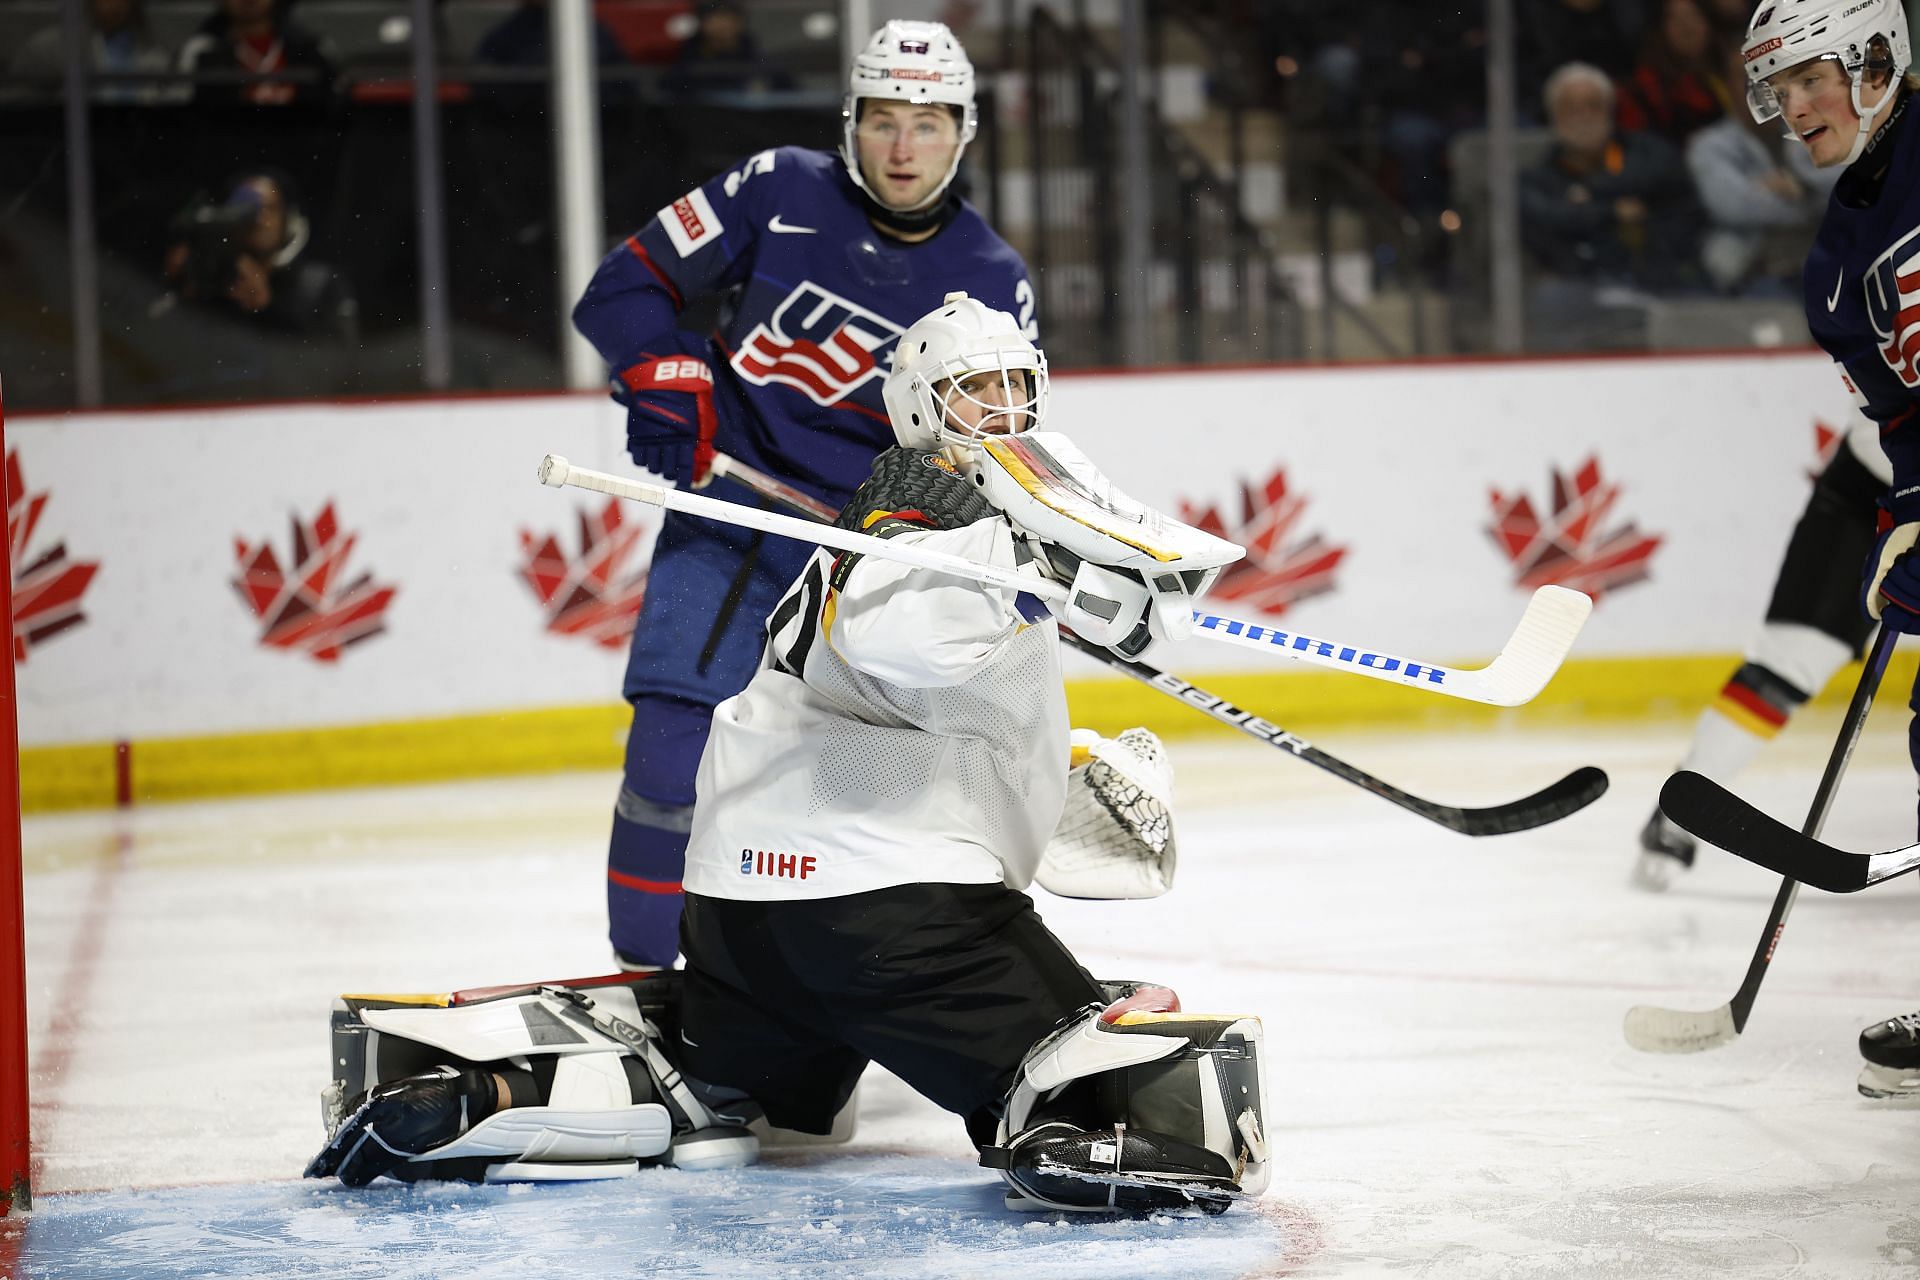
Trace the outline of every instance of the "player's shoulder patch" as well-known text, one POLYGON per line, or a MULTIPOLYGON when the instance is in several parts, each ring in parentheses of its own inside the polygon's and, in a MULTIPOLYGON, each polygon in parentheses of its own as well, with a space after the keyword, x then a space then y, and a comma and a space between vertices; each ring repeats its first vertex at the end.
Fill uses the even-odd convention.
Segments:
POLYGON ((941 454, 895 446, 878 455, 869 476, 842 511, 837 522, 841 527, 877 532, 899 531, 903 525, 955 530, 998 513, 976 487, 941 454), (885 531, 874 528, 877 523, 888 526, 885 531))
POLYGON ((704 191, 696 187, 658 212, 657 217, 680 256, 685 259, 707 244, 719 238, 725 232, 722 222, 704 191))

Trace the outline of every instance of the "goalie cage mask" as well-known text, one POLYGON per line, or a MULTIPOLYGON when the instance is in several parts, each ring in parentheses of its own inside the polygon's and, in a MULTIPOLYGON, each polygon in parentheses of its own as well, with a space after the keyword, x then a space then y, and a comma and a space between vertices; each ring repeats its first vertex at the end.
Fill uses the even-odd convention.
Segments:
POLYGON ((1045 423, 1049 384, 1047 361, 1010 314, 990 308, 962 292, 948 293, 941 307, 916 321, 895 344, 892 371, 883 383, 882 395, 897 442, 906 448, 944 451, 957 465, 972 460, 985 441, 998 437, 954 422, 949 410, 967 402, 982 415, 982 427, 992 422, 1007 436, 1038 429, 1045 423))
POLYGON ((1268 1182, 1269 1164, 1262 1109, 1261 1026, 1258 1017, 1160 1012, 1125 1007, 1127 1001, 1103 1011, 1093 1007, 1034 1047, 1024 1061, 1003 1113, 995 1144, 982 1150, 981 1164, 997 1169, 1013 1189, 1010 1205, 1074 1211, 1144 1213, 1194 1208, 1219 1214, 1235 1199, 1260 1196, 1268 1182))

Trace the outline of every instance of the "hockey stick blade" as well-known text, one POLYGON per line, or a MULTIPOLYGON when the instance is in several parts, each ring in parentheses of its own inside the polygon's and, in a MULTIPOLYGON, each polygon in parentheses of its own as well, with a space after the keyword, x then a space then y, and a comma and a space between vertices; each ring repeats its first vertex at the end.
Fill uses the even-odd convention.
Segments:
POLYGON ((1660 794, 1660 808, 1673 822, 1702 840, 1746 860, 1828 893, 1851 893, 1920 868, 1920 844, 1879 853, 1856 853, 1842 850, 1790 828, 1704 776, 1684 770, 1667 779, 1660 794))
POLYGON ((1608 788, 1608 778, 1601 769, 1586 765, 1534 794, 1493 807, 1470 808, 1437 804, 1390 785, 1261 717, 1253 715, 1171 673, 1103 648, 1065 631, 1061 638, 1083 653, 1256 740, 1267 743, 1421 817, 1462 834, 1477 837, 1518 832, 1557 821, 1595 802, 1608 788))
POLYGON ((1706 1011, 1685 1011, 1638 1004, 1628 1009, 1622 1029, 1630 1047, 1643 1052, 1676 1054, 1700 1052, 1732 1042, 1739 1034, 1730 1004, 1706 1011))
POLYGON ((1447 696, 1498 706, 1519 706, 1537 696, 1557 672, 1592 611, 1592 600, 1578 591, 1551 585, 1536 589, 1519 623, 1495 659, 1483 669, 1463 669, 1417 661, 1204 611, 1194 612, 1196 636, 1447 696))
MULTIPOLYGON (((1741 984, 1726 1004, 1711 1011, 1690 1012, 1638 1005, 1628 1011, 1622 1030, 1630 1046, 1646 1052, 1681 1053, 1699 1052, 1732 1043, 1744 1032, 1782 937, 1801 882, 1795 876, 1784 874, 1741 984)), ((1841 777, 1855 747, 1899 635, 1883 624, 1874 638, 1802 828, 1795 838, 1818 841, 1841 777)), ((1691 777, 1737 804, 1742 803, 1704 778, 1683 772, 1663 786, 1661 801, 1665 813, 1669 787, 1680 777, 1691 777)), ((1675 818, 1676 823, 1713 843, 1738 851, 1733 843, 1723 843, 1693 827, 1691 823, 1675 818)), ((1694 789, 1690 783, 1675 791, 1673 798, 1684 806, 1694 789)), ((1724 809, 1722 803, 1703 792, 1701 809, 1724 809)))

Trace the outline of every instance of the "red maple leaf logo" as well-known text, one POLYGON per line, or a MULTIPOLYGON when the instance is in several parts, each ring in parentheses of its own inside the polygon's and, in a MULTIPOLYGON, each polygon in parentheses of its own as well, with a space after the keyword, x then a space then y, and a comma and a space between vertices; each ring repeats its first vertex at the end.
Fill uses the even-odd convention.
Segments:
POLYGON ((1603 482, 1597 458, 1590 457, 1570 479, 1557 470, 1552 470, 1552 515, 1543 521, 1525 495, 1504 496, 1497 488, 1491 491, 1493 518, 1487 530, 1517 569, 1516 583, 1528 589, 1553 583, 1582 591, 1598 602, 1606 591, 1622 588, 1648 577, 1650 558, 1663 539, 1658 535, 1641 535, 1631 521, 1604 533, 1600 531, 1620 495, 1619 485, 1603 482))
POLYGON ((1289 493, 1284 469, 1276 469, 1259 489, 1241 481, 1241 518, 1230 530, 1214 505, 1199 509, 1182 499, 1180 503, 1181 519, 1209 533, 1244 545, 1248 555, 1224 569, 1209 594, 1224 602, 1236 602, 1264 614, 1278 616, 1295 603, 1334 589, 1334 570, 1347 553, 1346 547, 1329 545, 1319 533, 1295 536, 1308 500, 1303 494, 1289 493))
POLYGON ((1809 473, 1810 477, 1817 478, 1834 459, 1845 438, 1846 432, 1832 426, 1817 418, 1814 425, 1816 450, 1815 465, 1809 473))
POLYGON ((335 662, 346 647, 384 631, 383 615, 398 588, 375 585, 369 572, 343 585, 339 584, 357 537, 341 532, 331 500, 311 523, 303 521, 297 514, 292 515, 293 552, 289 570, 284 571, 266 540, 254 547, 236 536, 235 549, 239 572, 231 581, 245 603, 264 623, 260 639, 262 646, 303 651, 318 661, 335 662))
POLYGON ((64 543, 58 543, 35 559, 28 559, 28 547, 50 497, 50 491, 28 495, 18 451, 9 451, 5 460, 5 489, 12 592, 13 655, 16 662, 25 662, 32 647, 85 620, 80 601, 99 566, 97 562, 68 562, 64 543))
POLYGON ((648 576, 645 567, 629 572, 629 563, 648 528, 643 524, 626 524, 619 501, 610 499, 596 517, 585 508, 579 508, 580 554, 569 557, 553 533, 537 536, 524 528, 520 533, 523 556, 520 573, 547 612, 546 630, 557 635, 583 636, 604 648, 624 650, 633 632, 648 576))

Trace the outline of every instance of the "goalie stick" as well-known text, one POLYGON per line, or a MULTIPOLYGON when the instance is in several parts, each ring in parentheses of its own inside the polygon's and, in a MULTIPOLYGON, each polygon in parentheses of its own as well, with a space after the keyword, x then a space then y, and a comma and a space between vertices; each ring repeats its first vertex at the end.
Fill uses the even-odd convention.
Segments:
MULTIPOLYGON (((1787 875, 1779 888, 1744 979, 1729 1002, 1712 1010, 1687 1011, 1644 1005, 1629 1008, 1622 1029, 1628 1044, 1639 1051, 1659 1053, 1693 1053, 1732 1043, 1743 1032, 1797 896, 1800 880, 1784 868, 1773 867, 1787 875)), ((1799 837, 1821 850, 1818 840, 1841 775, 1853 751, 1898 636, 1883 624, 1877 633, 1799 837)), ((1661 791, 1660 806, 1670 819, 1699 838, 1745 857, 1741 850, 1716 838, 1732 831, 1737 822, 1720 831, 1709 821, 1696 828, 1691 819, 1712 816, 1685 807, 1700 791, 1689 782, 1676 789, 1674 783, 1690 778, 1725 796, 1724 790, 1698 775, 1682 772, 1671 778, 1661 791), (1667 808, 1670 790, 1683 807, 1667 808)))
MULTIPOLYGON (((1062 639, 1081 652, 1254 739, 1286 751, 1301 760, 1430 821, 1467 836, 1478 837, 1522 831, 1554 822, 1591 804, 1607 791, 1608 779, 1604 771, 1588 765, 1531 795, 1493 807, 1471 808, 1439 804, 1408 793, 1365 772, 1263 718, 1254 715, 1185 680, 1145 662, 1129 659, 1062 629, 1062 639)), ((711 470, 794 510, 830 522, 838 514, 831 506, 723 453, 715 454, 711 470)))
MULTIPOLYGON (((1492 663, 1481 669, 1462 669, 1413 660, 1204 611, 1194 611, 1194 635, 1260 650, 1265 653, 1474 702, 1502 706, 1519 706, 1537 695, 1560 666, 1591 611, 1592 602, 1586 595, 1557 585, 1538 587, 1519 623, 1492 663)), ((1068 602, 1067 586, 1022 572, 843 529, 824 527, 788 516, 570 464, 564 457, 548 454, 539 465, 539 480, 550 487, 577 487, 842 550, 855 551, 1023 592, 1054 605, 1068 602)), ((727 473, 738 479, 743 467, 735 461, 727 473)))

